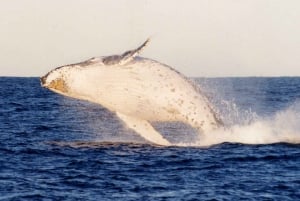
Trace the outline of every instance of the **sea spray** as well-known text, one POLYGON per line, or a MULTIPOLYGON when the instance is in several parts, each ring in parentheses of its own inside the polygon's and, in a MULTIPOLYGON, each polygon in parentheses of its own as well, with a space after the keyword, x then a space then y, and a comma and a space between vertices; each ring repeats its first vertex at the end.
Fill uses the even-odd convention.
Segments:
MULTIPOLYGON (((226 142, 234 143, 253 144, 268 144, 284 142, 297 144, 300 143, 300 102, 296 102, 289 107, 283 110, 279 111, 272 116, 268 117, 258 117, 247 124, 243 123, 238 123, 229 127, 220 129, 203 136, 195 142, 191 143, 180 143, 177 145, 184 146, 209 146, 226 142)), ((248 116, 250 114, 244 113, 248 116)))

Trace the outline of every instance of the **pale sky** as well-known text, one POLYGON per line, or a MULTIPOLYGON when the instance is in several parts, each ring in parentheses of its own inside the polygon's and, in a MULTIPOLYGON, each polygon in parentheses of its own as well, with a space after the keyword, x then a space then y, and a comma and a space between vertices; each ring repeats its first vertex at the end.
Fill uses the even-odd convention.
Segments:
POLYGON ((81 61, 92 57, 122 53, 127 50, 135 48, 151 36, 152 40, 141 56, 154 59, 169 65, 188 76, 199 77, 250 76, 300 76, 300 0, 151 0, 0 0, 0 76, 40 76, 55 67, 81 61))

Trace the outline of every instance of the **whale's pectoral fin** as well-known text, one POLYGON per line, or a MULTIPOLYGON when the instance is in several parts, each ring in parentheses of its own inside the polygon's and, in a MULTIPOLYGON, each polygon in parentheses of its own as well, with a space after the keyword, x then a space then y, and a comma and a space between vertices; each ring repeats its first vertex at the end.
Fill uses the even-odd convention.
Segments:
POLYGON ((160 134, 156 131, 148 121, 136 118, 122 114, 117 112, 117 116, 126 123, 127 126, 131 129, 132 129, 139 134, 145 139, 155 144, 167 146, 171 143, 167 140, 160 134))
POLYGON ((135 58, 133 57, 135 57, 145 48, 148 43, 149 43, 150 39, 147 39, 143 44, 136 49, 127 51, 126 52, 122 54, 122 60, 118 63, 121 65, 125 64, 129 62, 135 58))
POLYGON ((145 48, 148 43, 149 43, 150 39, 147 39, 142 45, 137 48, 136 49, 127 51, 121 55, 116 55, 108 56, 103 58, 102 61, 105 65, 114 65, 118 64, 119 65, 123 65, 130 62, 131 61, 145 48))

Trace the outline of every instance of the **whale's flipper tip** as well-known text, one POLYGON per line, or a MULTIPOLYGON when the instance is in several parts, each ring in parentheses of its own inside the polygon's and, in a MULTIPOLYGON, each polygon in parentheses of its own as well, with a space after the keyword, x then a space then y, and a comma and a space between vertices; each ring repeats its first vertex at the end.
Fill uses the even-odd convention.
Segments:
POLYGON ((128 63, 133 60, 134 60, 135 57, 139 55, 141 51, 145 48, 150 41, 150 38, 148 38, 142 45, 137 48, 136 49, 127 51, 121 55, 117 55, 109 56, 103 58, 103 63, 106 65, 114 65, 118 64, 120 65, 124 65, 128 63))
POLYGON ((162 146, 170 146, 171 144, 168 140, 164 138, 161 134, 156 131, 148 121, 133 117, 125 115, 121 113, 117 112, 117 115, 128 127, 129 128, 133 130, 137 133, 141 135, 144 139, 151 143, 162 146))
POLYGON ((148 38, 142 45, 137 48, 133 50, 126 51, 126 52, 122 54, 122 58, 120 62, 121 65, 125 64, 131 61, 137 56, 139 55, 141 51, 145 48, 150 41, 150 38, 148 38))

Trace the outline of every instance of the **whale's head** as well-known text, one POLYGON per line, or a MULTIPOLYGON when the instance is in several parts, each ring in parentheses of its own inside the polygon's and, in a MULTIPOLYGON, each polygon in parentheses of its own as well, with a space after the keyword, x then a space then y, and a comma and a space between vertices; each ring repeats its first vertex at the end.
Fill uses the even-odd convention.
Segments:
POLYGON ((68 83, 70 77, 68 72, 70 71, 70 67, 64 66, 55 69, 49 72, 45 75, 40 78, 41 84, 44 87, 50 90, 61 94, 65 94, 68 93, 69 89, 68 83))
POLYGON ((52 70, 45 75, 39 78, 42 86, 42 87, 46 88, 54 92, 64 95, 73 97, 78 95, 82 95, 88 91, 87 89, 92 87, 86 85, 90 83, 93 84, 92 81, 95 75, 99 82, 101 82, 102 71, 103 65, 101 58, 93 58, 79 63, 71 64, 59 67, 52 70))
MULTIPOLYGON (((71 96, 75 94, 81 94, 86 92, 81 85, 86 85, 86 83, 92 83, 93 78, 97 75, 96 80, 101 80, 101 76, 105 75, 104 71, 107 72, 107 67, 117 66, 119 65, 124 66, 129 63, 133 61, 149 42, 148 38, 143 44, 136 49, 127 51, 121 55, 116 55, 101 57, 94 57, 88 60, 79 63, 73 64, 68 65, 56 68, 40 78, 41 84, 44 87, 61 94, 71 96), (98 70, 94 71, 95 66, 98 70), (89 82, 83 82, 87 80, 89 82)), ((96 81, 98 85, 100 82, 96 81)))

